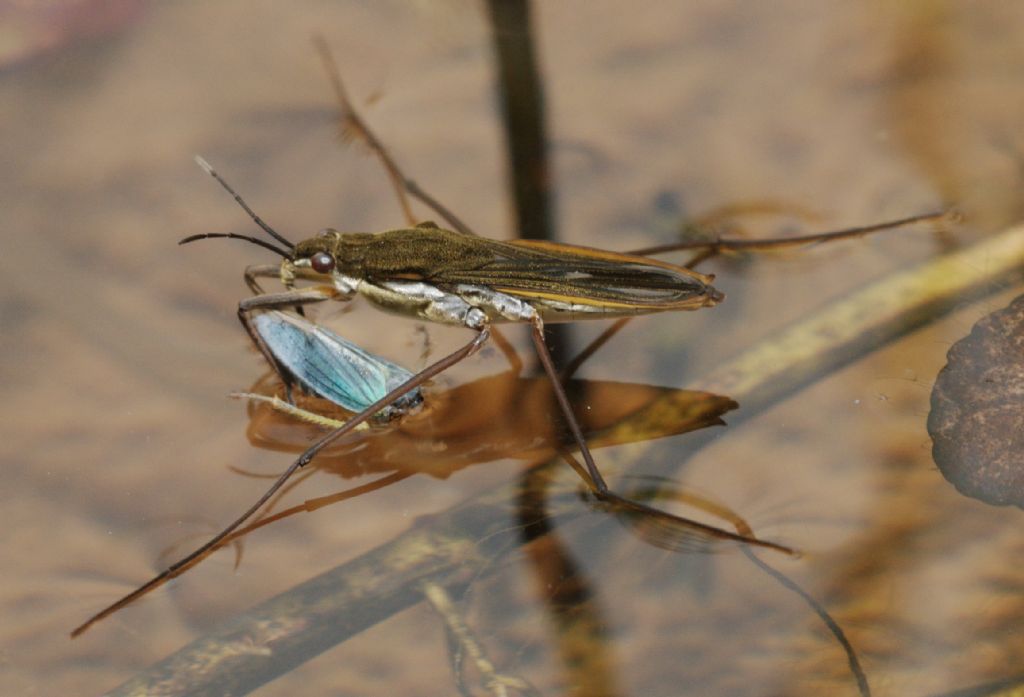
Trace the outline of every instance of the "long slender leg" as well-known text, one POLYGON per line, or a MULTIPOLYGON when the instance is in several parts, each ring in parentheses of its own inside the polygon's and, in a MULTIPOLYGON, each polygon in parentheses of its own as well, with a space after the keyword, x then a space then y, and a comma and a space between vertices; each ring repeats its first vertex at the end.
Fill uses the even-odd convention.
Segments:
POLYGON ((560 380, 550 355, 544 336, 544 325, 541 318, 537 317, 531 322, 532 328, 532 336, 539 359, 553 386, 556 397, 571 432, 584 460, 592 484, 596 493, 602 496, 611 492, 594 461, 560 380))
MULTIPOLYGON (((725 250, 761 251, 847 239, 920 222, 938 220, 951 217, 950 211, 941 211, 872 225, 793 237, 770 238, 759 240, 737 239, 720 239, 709 241, 683 242, 629 251, 628 254, 646 256, 674 251, 697 249, 701 252, 684 266, 690 269, 725 250)), ((583 363, 633 319, 633 317, 622 317, 614 323, 587 346, 560 372, 563 381, 571 377, 583 363)))
MULTIPOLYGON (((647 256, 675 251, 700 249, 700 254, 686 263, 686 268, 693 268, 702 262, 726 250, 762 251, 848 239, 876 232, 927 221, 938 221, 951 216, 950 211, 939 211, 871 225, 792 237, 771 238, 758 240, 746 239, 723 239, 682 242, 628 251, 630 255, 647 256)), ((619 319, 594 340, 560 372, 564 381, 572 376, 584 362, 634 318, 625 317, 619 319)))
POLYGON ((956 211, 942 210, 869 225, 861 226, 826 232, 791 237, 775 238, 761 240, 753 239, 727 239, 688 241, 679 242, 633 250, 628 253, 640 256, 649 256, 675 251, 697 249, 715 254, 724 250, 762 251, 858 237, 875 232, 887 230, 922 222, 939 222, 945 220, 955 220, 957 216, 956 211))
MULTIPOLYGON (((692 541, 703 544, 707 539, 728 540, 742 543, 748 546, 754 546, 767 548, 793 555, 798 553, 790 547, 758 538, 748 526, 738 532, 734 532, 688 518, 675 515, 654 507, 608 490, 602 493, 591 487, 597 497, 609 504, 619 513, 636 513, 657 519, 661 523, 668 523, 672 535, 681 540, 692 541)), ((571 453, 560 448, 559 455, 582 476, 588 472, 571 453)))
POLYGON ((626 498, 612 491, 598 469, 587 444, 552 361, 544 339, 543 322, 539 317, 532 321, 532 335, 539 359, 552 383, 555 394, 567 423, 583 459, 593 492, 600 499, 644 514, 658 516, 684 525, 697 527, 710 533, 748 543, 771 548, 791 554, 793 550, 782 545, 743 536, 689 520, 626 498))
POLYGON ((571 360, 559 374, 563 382, 573 376, 582 364, 601 348, 630 321, 633 317, 622 317, 616 321, 606 329, 571 360))
POLYGON ((326 447, 354 429, 379 411, 410 391, 474 353, 488 340, 489 329, 485 327, 467 344, 421 371, 355 416, 342 426, 323 437, 302 453, 250 508, 207 542, 175 563, 146 583, 96 614, 71 632, 71 637, 79 636, 93 624, 115 612, 169 579, 178 575, 205 556, 210 551, 216 548, 233 532, 261 508, 288 480, 293 474, 308 464, 326 447))
POLYGON ((387 149, 354 108, 345 88, 339 70, 327 43, 322 36, 314 36, 314 44, 321 58, 338 102, 343 132, 360 138, 374 153, 382 163, 390 179, 406 218, 413 225, 418 222, 411 210, 406 194, 416 198, 436 213, 456 230, 469 235, 476 234, 452 212, 403 173, 387 149))
POLYGON ((413 472, 393 472, 365 484, 333 494, 306 500, 302 503, 271 515, 266 515, 244 527, 235 531, 223 541, 221 545, 226 545, 248 535, 258 529, 277 522, 301 512, 311 513, 320 508, 364 495, 391 485, 413 476, 413 472))

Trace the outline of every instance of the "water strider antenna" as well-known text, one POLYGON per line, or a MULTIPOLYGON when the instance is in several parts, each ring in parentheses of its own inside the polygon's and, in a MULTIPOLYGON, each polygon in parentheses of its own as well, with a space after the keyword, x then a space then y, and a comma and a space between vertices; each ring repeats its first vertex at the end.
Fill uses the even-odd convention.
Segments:
POLYGON ((234 199, 252 219, 255 223, 272 237, 289 249, 294 249, 295 245, 278 233, 261 219, 245 202, 241 197, 212 167, 202 156, 196 155, 194 159, 199 166, 208 174, 214 178, 234 199))

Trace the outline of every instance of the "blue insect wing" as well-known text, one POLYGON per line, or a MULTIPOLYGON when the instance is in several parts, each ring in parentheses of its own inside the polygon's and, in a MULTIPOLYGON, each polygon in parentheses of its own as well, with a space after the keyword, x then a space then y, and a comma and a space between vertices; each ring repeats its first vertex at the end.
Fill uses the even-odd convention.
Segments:
MULTIPOLYGON (((412 377, 412 373, 398 365, 367 352, 326 329, 315 325, 302 318, 275 311, 259 313, 253 319, 253 323, 267 347, 275 357, 307 391, 330 401, 350 411, 360 412, 412 377)), ((404 410, 418 403, 421 398, 417 389, 400 399, 383 413, 388 417, 396 410, 404 410)))

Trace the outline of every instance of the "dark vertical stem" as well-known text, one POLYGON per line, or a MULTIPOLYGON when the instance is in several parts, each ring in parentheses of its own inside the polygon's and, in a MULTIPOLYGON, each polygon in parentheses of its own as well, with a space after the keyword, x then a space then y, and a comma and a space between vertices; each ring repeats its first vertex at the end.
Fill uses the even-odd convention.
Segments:
MULTIPOLYGON (((547 134, 543 85, 534 50, 530 3, 526 0, 488 0, 487 5, 497 66, 499 102, 505 130, 509 177, 514 200, 514 224, 518 236, 527 239, 555 240, 557 236, 554 228, 551 201, 551 181, 547 145, 547 134)), ((563 365, 570 351, 568 330, 563 324, 547 330, 548 344, 557 365, 563 365)))
MULTIPOLYGON (((528 239, 556 240, 551 205, 551 181, 548 156, 543 87, 534 51, 529 0, 488 0, 487 4, 497 65, 499 101, 505 130, 509 178, 514 200, 514 223, 518 236, 528 239)), ((582 694, 607 697, 617 694, 612 667, 609 659, 605 626, 586 579, 551 530, 545 507, 544 486, 527 474, 519 506, 524 538, 533 542, 527 546, 539 587, 554 590, 547 595, 549 611, 558 635, 561 656, 570 684, 582 694)), ((570 339, 567 324, 547 329, 545 343, 555 364, 565 366, 570 354, 570 339)))
POLYGON ((543 88, 534 52, 529 3, 525 0, 489 0, 487 4, 497 62, 500 106, 505 127, 510 177, 514 195, 515 219, 518 236, 528 239, 554 239, 550 203, 550 184, 543 88))

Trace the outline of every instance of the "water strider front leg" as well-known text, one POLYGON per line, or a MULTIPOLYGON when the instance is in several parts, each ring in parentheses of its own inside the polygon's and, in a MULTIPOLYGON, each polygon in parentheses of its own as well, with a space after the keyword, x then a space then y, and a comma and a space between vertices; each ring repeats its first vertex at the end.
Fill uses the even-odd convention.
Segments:
MULTIPOLYGON (((299 267, 297 268, 289 264, 261 264, 247 266, 244 271, 244 279, 247 286, 254 296, 261 296, 267 294, 257 279, 262 278, 272 278, 278 280, 289 290, 294 290, 295 281, 300 279, 318 282, 322 282, 322 277, 310 269, 299 267)), ((297 314, 305 316, 301 305, 295 305, 294 308, 297 314)))

